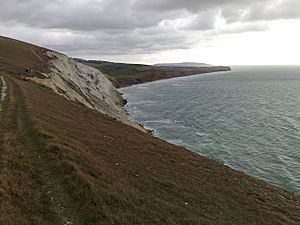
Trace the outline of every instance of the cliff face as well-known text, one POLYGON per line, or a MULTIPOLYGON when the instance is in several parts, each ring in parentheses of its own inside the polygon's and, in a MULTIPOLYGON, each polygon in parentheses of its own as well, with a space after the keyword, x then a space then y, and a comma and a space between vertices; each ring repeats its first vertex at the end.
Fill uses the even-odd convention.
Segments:
POLYGON ((34 81, 50 88, 56 93, 65 97, 70 100, 81 103, 89 108, 94 109, 100 112, 117 119, 125 123, 129 123, 127 115, 123 107, 123 100, 121 96, 108 79, 100 71, 77 62, 62 54, 50 51, 46 53, 50 59, 48 63, 49 67, 49 73, 45 74, 43 78, 35 77, 28 78, 34 81))

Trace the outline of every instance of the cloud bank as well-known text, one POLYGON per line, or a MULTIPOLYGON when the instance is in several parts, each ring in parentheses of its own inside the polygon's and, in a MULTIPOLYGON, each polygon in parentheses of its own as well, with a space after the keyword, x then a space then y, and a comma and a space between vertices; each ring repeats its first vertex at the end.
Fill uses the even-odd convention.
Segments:
POLYGON ((298 19, 300 15, 300 5, 299 0, 255 0, 251 1, 241 0, 124 0, 54 0, 50 1, 36 0, 2 0, 0 11, 0 34, 13 37, 32 42, 75 56, 83 56, 91 58, 97 58, 101 56, 128 55, 136 55, 149 54, 166 50, 188 49, 208 39, 231 33, 258 32, 268 30, 268 23, 277 20, 298 19))

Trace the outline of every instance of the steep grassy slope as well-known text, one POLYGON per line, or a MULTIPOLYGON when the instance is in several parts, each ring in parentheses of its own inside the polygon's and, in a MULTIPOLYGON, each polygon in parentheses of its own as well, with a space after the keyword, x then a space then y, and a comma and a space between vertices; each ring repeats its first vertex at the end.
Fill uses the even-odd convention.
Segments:
POLYGON ((142 83, 164 79, 168 79, 176 77, 188 76, 190 75, 206 73, 214 72, 227 71, 231 69, 229 67, 217 66, 203 67, 199 68, 193 67, 174 67, 158 66, 154 66, 138 64, 133 64, 117 63, 102 61, 97 61, 93 60, 89 61, 78 59, 76 60, 87 65, 95 68, 101 71, 105 74, 109 75, 110 80, 113 82, 116 87, 122 87, 142 83))
POLYGON ((68 100, 54 93, 49 89, 30 82, 16 80, 6 75, 5 79, 9 85, 9 92, 3 120, 5 129, 2 137, 0 179, 0 224, 118 224, 144 224, 148 225, 153 224, 198 224, 300 224, 300 199, 292 194, 270 186, 265 183, 224 166, 216 162, 195 154, 183 148, 172 145, 130 127, 100 113, 68 100))
POLYGON ((40 72, 46 72, 46 65, 49 59, 49 57, 45 54, 47 50, 39 47, 22 42, 12 39, 0 36, 0 70, 8 72, 17 73, 24 73, 26 69, 33 69, 40 72))

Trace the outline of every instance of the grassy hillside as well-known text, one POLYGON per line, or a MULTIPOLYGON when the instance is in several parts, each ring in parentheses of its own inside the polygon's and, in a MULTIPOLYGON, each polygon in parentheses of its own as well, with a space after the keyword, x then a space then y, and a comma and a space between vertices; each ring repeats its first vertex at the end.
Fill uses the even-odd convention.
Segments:
POLYGON ((2 71, 21 74, 26 72, 26 70, 35 70, 35 72, 44 72, 46 68, 45 67, 49 57, 44 54, 46 49, 42 48, 22 42, 0 36, 0 71, 2 71))
POLYGON ((265 183, 224 166, 216 162, 195 154, 183 148, 172 145, 139 131, 57 95, 48 89, 29 82, 15 80, 6 76, 9 87, 9 99, 5 107, 1 150, 1 201, 0 205, 1 213, 0 224, 58 224, 68 220, 74 224, 226 224, 300 224, 300 199, 292 194, 270 186, 265 183))
MULTIPOLYGON (((5 71, 4 67, 13 69, 13 57, 20 57, 11 55, 11 60, 2 58, 0 76, 4 77, 4 83, 0 82, 0 94, 3 86, 7 85, 6 96, 0 104, 0 225, 52 225, 63 224, 86 225, 144 225, 197 225, 205 224, 248 225, 300 224, 300 198, 289 192, 276 188, 256 179, 180 147, 165 142, 115 120, 98 112, 56 94, 50 89, 30 81, 20 80, 11 70, 5 71)), ((26 58, 26 67, 30 64, 35 65, 34 56, 31 61, 26 58)))
POLYGON ((228 67, 217 66, 213 67, 203 67, 199 68, 193 67, 178 67, 154 66, 139 64, 133 64, 117 63, 102 61, 88 61, 80 59, 77 59, 78 61, 87 65, 98 69, 105 74, 109 75, 110 79, 114 83, 116 87, 122 87, 142 83, 158 80, 191 75, 198 74, 213 72, 227 71, 231 69, 228 67))

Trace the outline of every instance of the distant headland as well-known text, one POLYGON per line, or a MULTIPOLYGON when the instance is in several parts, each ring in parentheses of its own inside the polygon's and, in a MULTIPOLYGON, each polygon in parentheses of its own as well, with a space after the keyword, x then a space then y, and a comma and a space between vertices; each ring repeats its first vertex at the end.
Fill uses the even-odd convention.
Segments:
POLYGON ((77 59, 74 59, 79 62, 95 68, 107 75, 112 82, 117 88, 139 84, 154 81, 173 78, 213 72, 229 71, 232 69, 227 66, 215 66, 203 63, 188 62, 180 63, 168 63, 151 65, 139 64, 131 64, 111 62, 107 61, 77 59))

